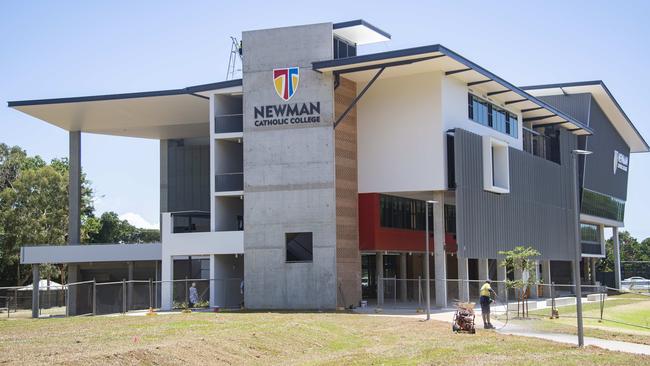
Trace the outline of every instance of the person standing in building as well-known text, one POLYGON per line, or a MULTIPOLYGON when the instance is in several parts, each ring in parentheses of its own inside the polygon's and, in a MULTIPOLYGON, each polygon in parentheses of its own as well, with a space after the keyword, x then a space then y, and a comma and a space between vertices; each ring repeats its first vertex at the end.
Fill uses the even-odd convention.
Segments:
POLYGON ((482 317, 485 329, 494 329, 494 327, 490 321, 490 305, 492 301, 491 294, 495 294, 496 295, 491 287, 491 282, 488 278, 482 286, 480 290, 480 300, 479 300, 481 307, 482 317))
POLYGON ((242 279, 240 283, 240 288, 241 300, 240 305, 241 309, 244 309, 244 280, 242 279))
POLYGON ((194 306, 198 301, 198 293, 195 282, 193 282, 189 290, 189 308, 193 308, 194 306))

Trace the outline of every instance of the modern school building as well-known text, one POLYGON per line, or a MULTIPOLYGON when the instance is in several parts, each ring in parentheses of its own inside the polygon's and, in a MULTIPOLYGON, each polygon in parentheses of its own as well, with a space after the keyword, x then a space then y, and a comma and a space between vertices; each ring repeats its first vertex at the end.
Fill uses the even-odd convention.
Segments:
MULTIPOLYGON (((383 278, 414 279, 423 276, 424 261, 431 263, 435 304, 444 307, 449 299, 471 297, 469 286, 447 280, 506 279, 507 273, 497 263, 500 251, 522 245, 535 247, 541 254, 536 267, 543 282, 572 283, 572 271, 580 271, 584 281, 595 282, 595 261, 605 256, 605 228, 613 228, 615 263, 619 269, 617 229, 623 226, 630 155, 650 148, 602 81, 592 81, 518 87, 440 44, 369 54, 358 54, 357 46, 390 40, 390 34, 362 20, 339 23, 326 23, 242 32, 242 78, 178 89, 121 94, 9 102, 9 107, 69 131, 70 168, 68 245, 25 245, 21 253, 22 264, 68 263, 68 281, 158 280, 156 301, 162 309, 170 309, 179 296, 172 281, 187 278, 208 280, 204 293, 212 306, 237 306, 242 300, 251 309, 329 309, 359 305, 362 298, 384 298, 383 278), (81 140, 83 132, 160 140, 161 243, 84 245, 80 243, 81 140), (575 268, 577 225, 580 231, 582 266, 575 268), (426 225, 430 230, 431 257, 424 257, 426 225), (572 150, 592 150, 592 156, 577 156, 574 168, 572 150)), ((87 312, 87 297, 71 291, 69 309, 72 314, 87 312)), ((413 293, 406 280, 390 291, 406 301, 413 293)), ((619 270, 614 285, 621 286, 619 270)), ((35 283, 40 275, 35 265, 35 283)))

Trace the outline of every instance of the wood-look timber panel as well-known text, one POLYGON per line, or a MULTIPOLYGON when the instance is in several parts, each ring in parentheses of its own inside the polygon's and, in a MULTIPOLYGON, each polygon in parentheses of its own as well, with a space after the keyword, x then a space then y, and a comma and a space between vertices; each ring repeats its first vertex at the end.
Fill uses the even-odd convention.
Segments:
MULTIPOLYGON (((355 107, 347 115, 336 128, 335 133, 336 200, 336 235, 337 241, 336 250, 337 272, 337 302, 338 306, 358 306, 361 296, 361 267, 359 247, 358 210, 357 148, 357 120, 355 107)), ((356 83, 341 77, 340 84, 335 91, 335 114, 338 118, 351 103, 356 96, 356 83)))

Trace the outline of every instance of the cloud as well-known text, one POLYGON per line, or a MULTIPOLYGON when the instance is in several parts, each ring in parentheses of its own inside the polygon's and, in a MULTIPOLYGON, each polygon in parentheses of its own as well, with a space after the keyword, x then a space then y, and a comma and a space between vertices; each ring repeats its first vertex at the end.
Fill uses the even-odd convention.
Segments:
POLYGON ((130 224, 136 227, 146 229, 159 229, 158 224, 154 224, 149 222, 140 215, 136 213, 130 212, 125 213, 119 215, 119 219, 128 221, 130 224))

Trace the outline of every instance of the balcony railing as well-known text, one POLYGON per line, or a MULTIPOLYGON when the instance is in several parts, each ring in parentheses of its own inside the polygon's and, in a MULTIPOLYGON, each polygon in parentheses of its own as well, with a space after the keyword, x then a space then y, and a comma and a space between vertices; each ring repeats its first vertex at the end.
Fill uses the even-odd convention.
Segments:
POLYGON ((215 133, 234 133, 243 131, 243 114, 225 114, 221 115, 215 116, 215 133))
POLYGON ((171 213, 173 228, 173 233, 205 232, 210 232, 210 213, 203 211, 181 211, 171 213))
POLYGON ((227 173, 219 174, 215 175, 215 192, 238 191, 242 191, 244 186, 243 181, 243 173, 227 173))

